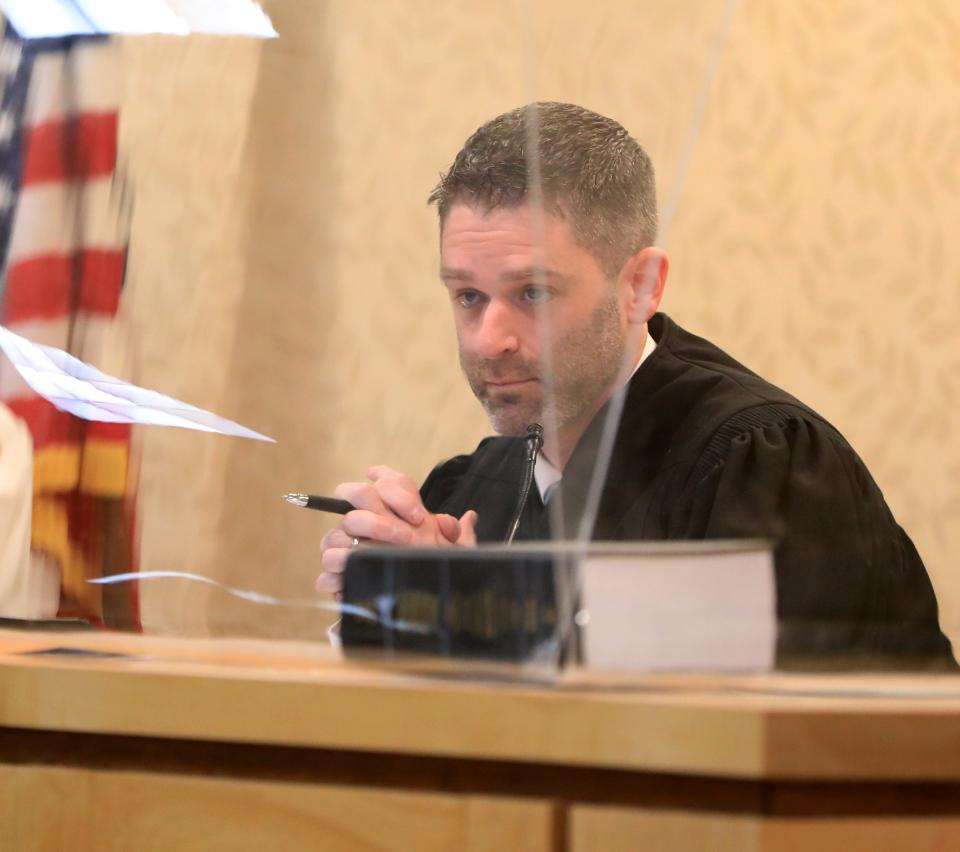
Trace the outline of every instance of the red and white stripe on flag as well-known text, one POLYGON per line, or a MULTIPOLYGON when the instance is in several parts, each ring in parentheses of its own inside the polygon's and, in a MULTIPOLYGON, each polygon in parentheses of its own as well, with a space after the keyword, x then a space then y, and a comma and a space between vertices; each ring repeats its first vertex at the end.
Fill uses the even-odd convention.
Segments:
MULTIPOLYGON (((81 358, 95 360, 117 312, 123 280, 128 233, 128 217, 115 182, 119 101, 118 46, 105 39, 65 40, 63 49, 38 51, 34 56, 22 125, 20 185, 7 255, 3 307, 4 325, 31 340, 64 349, 81 358)), ((116 519, 103 516, 121 504, 127 487, 130 429, 128 425, 86 422, 60 411, 36 395, 6 362, 0 369, 0 398, 29 425, 35 448, 33 547, 56 561, 61 569, 64 595, 85 615, 102 616, 100 590, 84 580, 101 574, 105 545, 101 525, 116 526, 116 519)))

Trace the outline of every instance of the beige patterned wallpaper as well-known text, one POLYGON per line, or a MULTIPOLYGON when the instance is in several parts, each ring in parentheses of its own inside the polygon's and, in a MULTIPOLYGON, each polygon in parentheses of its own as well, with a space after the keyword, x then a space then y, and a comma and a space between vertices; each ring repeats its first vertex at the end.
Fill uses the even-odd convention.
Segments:
MULTIPOLYGON (((486 118, 534 98, 576 101, 620 120, 652 152, 668 216, 665 242, 674 262, 665 309, 819 409, 858 447, 930 566, 948 630, 960 639, 960 585, 953 562, 960 548, 960 426, 956 405, 960 370, 960 250, 948 235, 960 212, 959 9, 948 0, 870 3, 859 0, 674 0, 581 2, 518 0, 364 3, 274 0, 266 3, 282 38, 263 46, 230 39, 140 40, 125 43, 126 103, 121 140, 136 198, 128 310, 133 371, 145 382, 277 437, 276 447, 155 431, 143 436, 141 512, 144 567, 203 571, 238 585, 292 597, 309 597, 325 518, 284 507, 278 496, 291 488, 324 490, 382 460, 422 477, 437 459, 472 446, 487 428, 456 367, 451 325, 436 276, 436 226, 424 198, 467 134, 486 118)), ((327 619, 307 610, 261 610, 194 586, 145 588, 144 619, 152 629, 319 636, 327 619)))

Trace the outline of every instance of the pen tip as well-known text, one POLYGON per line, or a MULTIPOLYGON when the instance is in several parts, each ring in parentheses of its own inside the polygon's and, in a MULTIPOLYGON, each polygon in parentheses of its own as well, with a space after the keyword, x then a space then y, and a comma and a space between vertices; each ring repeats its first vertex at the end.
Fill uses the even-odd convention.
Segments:
POLYGON ((306 506, 308 501, 307 495, 296 493, 290 493, 283 496, 283 499, 287 502, 300 507, 306 506))

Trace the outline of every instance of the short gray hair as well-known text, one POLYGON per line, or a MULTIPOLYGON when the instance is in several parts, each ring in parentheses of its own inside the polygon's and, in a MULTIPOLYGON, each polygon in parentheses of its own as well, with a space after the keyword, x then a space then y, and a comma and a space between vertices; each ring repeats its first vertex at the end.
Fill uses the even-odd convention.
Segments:
POLYGON ((528 202, 530 174, 527 152, 531 138, 531 122, 536 122, 543 203, 553 212, 570 215, 573 234, 578 243, 594 255, 608 276, 615 276, 629 256, 654 243, 658 229, 654 169, 647 153, 618 122, 576 105, 552 102, 538 102, 512 110, 487 122, 472 134, 429 197, 428 203, 437 204, 441 228, 450 209, 456 202, 477 205, 488 211, 528 202))

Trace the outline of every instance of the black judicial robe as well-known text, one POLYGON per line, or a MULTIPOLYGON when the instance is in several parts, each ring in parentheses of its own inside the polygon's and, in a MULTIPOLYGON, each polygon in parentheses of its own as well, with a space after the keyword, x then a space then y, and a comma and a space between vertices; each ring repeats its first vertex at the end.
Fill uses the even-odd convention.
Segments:
MULTIPOLYGON (((763 537, 774 539, 779 621, 778 662, 780 666, 952 667, 951 645, 939 629, 936 598, 923 564, 911 540, 896 522, 865 465, 835 428, 792 396, 771 385, 712 344, 683 330, 664 314, 656 314, 648 326, 658 346, 631 379, 592 536, 597 541, 649 541, 763 537)), ((488 543, 503 540, 515 509, 523 469, 524 441, 519 438, 487 438, 471 453, 437 465, 420 489, 427 509, 459 516, 470 508, 478 511, 477 538, 488 543)), ((570 538, 576 535, 605 414, 602 410, 583 436, 565 470, 560 489, 563 512, 562 529, 553 537, 570 538)), ((551 538, 547 514, 534 487, 517 534, 518 541, 551 538)))

